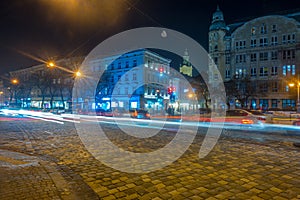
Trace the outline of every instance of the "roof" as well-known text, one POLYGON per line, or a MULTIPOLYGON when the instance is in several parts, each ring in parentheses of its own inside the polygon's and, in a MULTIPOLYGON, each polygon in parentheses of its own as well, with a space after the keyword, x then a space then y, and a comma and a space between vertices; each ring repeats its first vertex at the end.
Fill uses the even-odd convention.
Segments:
POLYGON ((231 24, 230 24, 226 26, 230 29, 229 30, 228 34, 230 34, 234 32, 237 28, 241 26, 247 22, 248 22, 254 19, 267 16, 276 15, 284 16, 290 18, 292 18, 299 22, 300 22, 300 9, 294 9, 296 10, 291 10, 283 11, 275 13, 269 13, 268 15, 258 16, 252 16, 237 20, 237 21, 231 24))

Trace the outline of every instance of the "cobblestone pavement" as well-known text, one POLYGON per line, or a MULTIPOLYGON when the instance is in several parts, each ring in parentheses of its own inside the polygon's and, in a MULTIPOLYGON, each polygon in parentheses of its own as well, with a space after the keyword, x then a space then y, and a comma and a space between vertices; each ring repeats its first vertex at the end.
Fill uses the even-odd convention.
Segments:
MULTIPOLYGON (((265 141, 261 142, 252 140, 222 137, 209 155, 202 159, 198 158, 199 149, 203 138, 202 134, 198 135, 190 147, 183 156, 172 164, 159 170, 143 174, 131 174, 118 171, 106 166, 96 159, 85 149, 78 136, 72 123, 58 124, 35 120, 26 122, 18 121, 0 121, 0 200, 11 199, 111 199, 209 199, 300 199, 300 148, 286 142, 265 141)), ((134 139, 123 134, 114 125, 106 125, 105 130, 107 134, 114 143, 125 149, 138 152, 146 152, 154 150, 163 146, 173 138, 174 133, 168 132, 146 139, 134 139)))

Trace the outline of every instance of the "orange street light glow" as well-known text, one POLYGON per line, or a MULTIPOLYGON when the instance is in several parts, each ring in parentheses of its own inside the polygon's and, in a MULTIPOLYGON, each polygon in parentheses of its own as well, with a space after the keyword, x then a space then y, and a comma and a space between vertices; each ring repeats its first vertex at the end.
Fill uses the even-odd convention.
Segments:
POLYGON ((78 77, 81 76, 81 72, 78 71, 74 74, 78 77))
POLYGON ((18 80, 17 79, 13 79, 12 82, 14 84, 18 84, 18 80))
POLYGON ((48 62, 47 65, 49 67, 51 68, 56 66, 55 65, 54 62, 50 61, 52 62, 48 62))
POLYGON ((296 85, 293 83, 289 83, 290 88, 291 87, 294 87, 296 85))

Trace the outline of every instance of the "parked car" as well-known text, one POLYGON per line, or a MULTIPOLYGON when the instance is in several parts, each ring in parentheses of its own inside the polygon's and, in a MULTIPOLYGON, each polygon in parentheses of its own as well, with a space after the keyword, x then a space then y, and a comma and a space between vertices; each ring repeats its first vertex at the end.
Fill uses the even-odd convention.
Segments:
POLYGON ((130 110, 130 115, 132 118, 143 119, 150 119, 150 115, 148 111, 146 110, 130 110))
POLYGON ((259 124, 262 122, 258 119, 260 119, 260 116, 256 116, 252 114, 252 113, 242 109, 234 109, 232 110, 227 110, 226 113, 226 119, 225 121, 229 123, 233 123, 248 124, 259 124))
POLYGON ((98 109, 97 108, 96 113, 97 116, 101 116, 112 117, 113 116, 113 112, 111 110, 98 109))
POLYGON ((244 110, 248 112, 249 112, 256 118, 261 121, 265 122, 267 119, 267 115, 258 110, 244 110))

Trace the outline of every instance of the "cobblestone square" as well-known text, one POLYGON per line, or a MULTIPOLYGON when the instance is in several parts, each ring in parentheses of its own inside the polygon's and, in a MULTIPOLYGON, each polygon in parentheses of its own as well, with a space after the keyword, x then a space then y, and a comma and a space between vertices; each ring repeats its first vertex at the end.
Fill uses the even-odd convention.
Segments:
MULTIPOLYGON (((300 148, 286 142, 259 141, 225 137, 222 137, 212 151, 204 159, 199 159, 198 154, 203 138, 202 134, 197 135, 193 143, 182 157, 170 165, 152 172, 136 174, 121 172, 104 165, 87 151, 78 136, 73 123, 57 124, 33 120, 25 123, 20 121, 1 121, 0 138, 0 192, 2 200, 17 199, 146 199, 290 199, 300 199, 300 148)), ((124 148, 131 149, 138 152, 145 152, 157 149, 169 142, 174 133, 166 132, 154 138, 148 139, 144 142, 140 140, 133 140, 119 133, 117 128, 112 125, 107 125, 107 134, 113 142, 124 148)))

